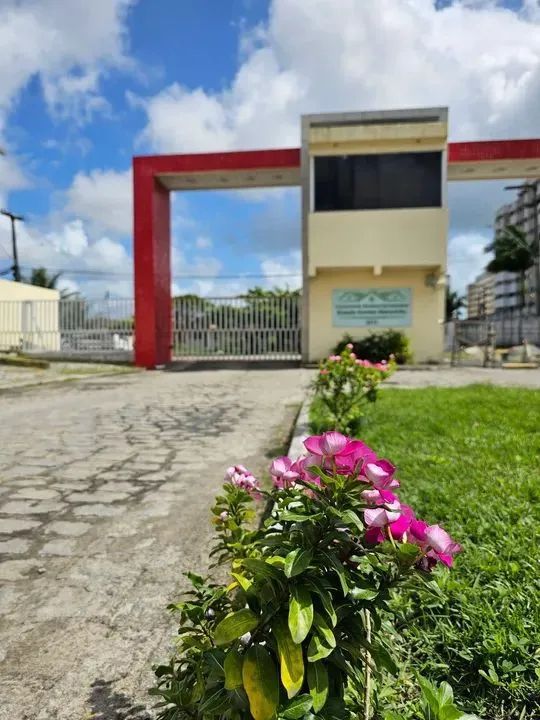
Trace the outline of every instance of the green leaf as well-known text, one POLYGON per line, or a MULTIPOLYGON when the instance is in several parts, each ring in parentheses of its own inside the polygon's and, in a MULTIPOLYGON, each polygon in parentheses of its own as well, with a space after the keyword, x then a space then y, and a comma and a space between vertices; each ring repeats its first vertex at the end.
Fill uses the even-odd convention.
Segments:
POLYGON ((286 720, 298 720, 308 713, 311 709, 313 704, 312 696, 305 694, 300 696, 299 696, 290 702, 282 712, 281 710, 280 716, 286 720))
POLYGON ((253 583, 253 582, 240 573, 236 573, 232 572, 232 577, 238 582, 240 586, 245 592, 249 591, 253 583))
POLYGON ((442 707, 448 704, 453 704, 454 696, 452 688, 448 683, 444 681, 440 683, 438 690, 438 697, 440 706, 442 707))
POLYGON ((387 649, 381 645, 371 645, 368 649, 377 666, 380 666, 387 670, 391 675, 398 675, 399 669, 394 659, 387 649))
POLYGON ((259 623, 259 617, 250 610, 246 608, 230 614, 223 619, 216 627, 214 638, 216 645, 225 645, 235 640, 256 627, 259 623))
POLYGON ((313 634, 308 647, 307 654, 308 662, 312 663, 325 658, 333 652, 334 648, 325 643, 324 639, 315 634, 313 634))
POLYGON ((323 606, 323 607, 329 618, 333 627, 335 627, 337 623, 337 615, 335 610, 333 606, 332 599, 330 592, 316 583, 312 583, 311 586, 316 593, 319 597, 323 606))
POLYGON ((250 712, 254 720, 274 720, 279 701, 279 679, 276 667, 269 652, 260 645, 253 645, 248 650, 245 657, 242 670, 243 684, 249 700, 250 712))
POLYGON ((461 720, 464 716, 462 712, 454 704, 448 704, 440 709, 438 718, 441 720, 461 720))
POLYGON ((377 589, 367 585, 367 583, 363 586, 359 584, 352 588, 349 593, 351 598, 355 600, 365 600, 370 601, 375 599, 379 594, 377 589))
POLYGON ((308 590, 302 586, 296 586, 291 589, 291 596, 289 602, 288 624, 293 641, 298 644, 303 642, 310 630, 312 625, 314 613, 312 599, 308 590))
POLYGON ((313 554, 311 550, 309 550, 298 548, 287 555, 285 559, 284 572, 287 577, 290 578, 300 574, 305 571, 311 562, 313 554))
POLYGON ((269 563, 263 560, 254 558, 249 558, 242 561, 243 566, 247 568, 257 578, 281 580, 283 579, 283 575, 281 571, 269 563))
POLYGON ((304 663, 301 645, 295 643, 292 637, 287 623, 285 619, 281 617, 277 617, 274 621, 272 627, 272 631, 276 639, 280 664, 280 674, 282 683, 286 690, 289 699, 295 696, 300 690, 302 686, 304 677, 304 663))
POLYGON ((324 619, 320 614, 315 612, 313 624, 316 630, 319 634, 323 640, 326 645, 334 649, 336 645, 336 640, 334 634, 324 619))
POLYGON ((228 690, 233 690, 243 686, 242 677, 243 656, 239 652, 238 648, 232 648, 226 655, 224 663, 225 679, 225 688, 228 690))
POLYGON ((348 509, 339 513, 340 515, 347 524, 355 526, 358 529, 363 533, 365 530, 365 525, 357 514, 353 510, 348 509))
POLYGON ((227 695, 223 690, 221 685, 216 688, 213 688, 203 699, 198 708, 198 710, 201 715, 208 714, 208 715, 215 714, 219 714, 229 706, 229 703, 227 695))
POLYGON ((398 558, 400 562, 404 565, 410 566, 414 564, 420 555, 421 551, 418 546, 410 543, 404 543, 399 545, 398 554, 398 558))
POLYGON ((347 595, 349 591, 345 571, 342 563, 333 554, 324 552, 323 554, 326 558, 328 562, 333 568, 336 572, 344 595, 347 595))
POLYGON ((313 709, 316 713, 320 711, 325 704, 328 696, 329 683, 327 667, 321 662, 309 663, 307 669, 307 680, 310 693, 313 700, 313 709))
POLYGON ((437 716, 439 709, 438 690, 428 679, 419 676, 418 679, 422 692, 422 697, 429 707, 432 712, 437 716))
POLYGON ((315 521, 323 517, 319 514, 316 515, 310 514, 303 515, 305 514, 296 513, 292 511, 284 511, 279 515, 279 519, 283 521, 297 522, 300 523, 310 521, 315 521))

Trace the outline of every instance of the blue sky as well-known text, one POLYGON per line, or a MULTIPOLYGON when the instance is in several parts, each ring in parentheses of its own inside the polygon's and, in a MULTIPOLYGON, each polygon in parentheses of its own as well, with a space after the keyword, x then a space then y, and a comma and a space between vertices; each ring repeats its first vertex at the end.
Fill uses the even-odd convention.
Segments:
MULTIPOLYGON (((540 114, 540 14, 537 0, 436 0, 364 0, 159 0, 1 0, 0 13, 3 41, 0 45, 0 144, 8 153, 0 162, 0 202, 28 219, 19 232, 22 265, 64 269, 63 283, 90 296, 131 295, 131 158, 133 154, 290 146, 298 145, 300 113, 449 104, 451 139, 535 136, 540 114)), ((175 292, 236 293, 251 285, 299 285, 299 194, 296 189, 246 193, 176 193, 173 210, 175 292)), ((462 288, 481 269, 494 209, 507 199, 499 182, 450 187, 451 225, 449 256, 454 285, 462 288)), ((10 266, 8 226, 0 223, 0 272, 10 266)))

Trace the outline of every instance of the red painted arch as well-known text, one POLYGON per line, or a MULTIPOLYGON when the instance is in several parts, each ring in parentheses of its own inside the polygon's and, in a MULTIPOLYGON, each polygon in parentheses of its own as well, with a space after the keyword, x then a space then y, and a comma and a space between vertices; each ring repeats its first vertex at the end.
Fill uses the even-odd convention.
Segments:
MULTIPOLYGON (((299 148, 286 149, 133 157, 134 238, 135 302, 135 362, 137 366, 152 368, 171 362, 172 353, 171 271, 170 262, 170 192, 164 185, 168 176, 219 172, 224 174, 245 171, 298 170, 298 184, 301 160, 299 148)), ((500 161, 540 159, 540 139, 526 139, 448 143, 448 165, 500 161)))

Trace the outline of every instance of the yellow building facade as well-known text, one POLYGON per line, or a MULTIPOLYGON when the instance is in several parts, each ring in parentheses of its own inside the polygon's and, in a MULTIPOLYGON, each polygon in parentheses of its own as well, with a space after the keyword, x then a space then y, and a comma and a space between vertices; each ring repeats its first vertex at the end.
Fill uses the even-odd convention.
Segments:
POLYGON ((17 349, 27 351, 60 351, 61 337, 59 323, 59 312, 60 292, 55 289, 44 288, 24 283, 0 279, 0 351, 4 351, 17 349))
POLYGON ((303 360, 310 363, 324 357, 346 333, 357 339, 373 331, 400 330, 410 339, 414 360, 420 362, 440 359, 442 355, 448 222, 446 198, 447 109, 437 108, 405 111, 304 116, 302 127, 303 270, 304 279, 303 360))

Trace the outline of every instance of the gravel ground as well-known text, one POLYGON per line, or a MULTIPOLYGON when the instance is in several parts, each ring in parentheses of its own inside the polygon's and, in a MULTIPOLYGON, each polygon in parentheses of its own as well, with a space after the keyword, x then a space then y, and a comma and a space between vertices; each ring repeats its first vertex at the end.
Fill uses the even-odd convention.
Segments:
POLYGON ((166 658, 173 629, 165 608, 182 587, 182 572, 192 569, 205 572, 211 535, 209 508, 228 465, 240 461, 260 474, 267 462, 266 454, 291 423, 311 373, 294 369, 253 371, 225 370, 178 373, 143 373, 37 388, 0 396, 0 676, 0 720, 141 720, 152 716, 146 690, 152 684, 151 663, 166 658))

